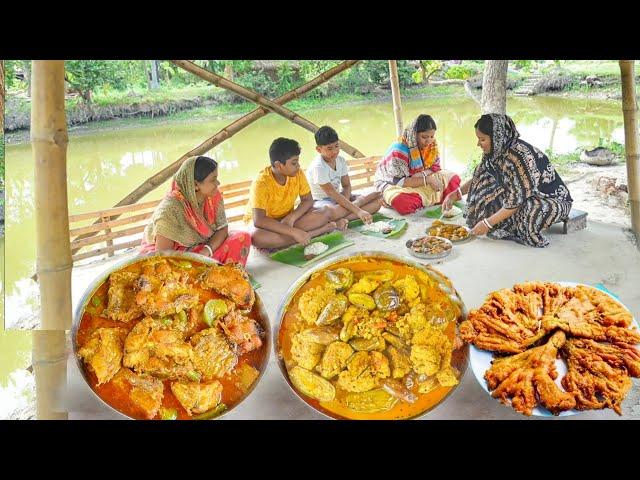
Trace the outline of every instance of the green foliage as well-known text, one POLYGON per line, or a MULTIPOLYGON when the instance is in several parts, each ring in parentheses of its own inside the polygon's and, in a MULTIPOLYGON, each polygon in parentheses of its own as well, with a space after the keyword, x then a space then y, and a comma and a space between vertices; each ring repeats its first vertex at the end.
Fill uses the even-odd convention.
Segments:
POLYGON ((532 60, 512 60, 511 62, 515 68, 529 72, 530 71, 531 71, 534 66, 536 62, 532 60))
POLYGON ((574 151, 561 154, 554 153, 550 149, 546 149, 545 153, 554 167, 562 169, 564 167, 566 167, 573 163, 579 162, 581 153, 584 149, 581 147, 577 147, 574 151))
POLYGON ((599 139, 598 146, 601 147, 607 148, 610 150, 617 156, 624 159, 626 154, 625 151, 625 146, 613 140, 600 137, 599 139))
POLYGON ((140 62, 103 60, 97 61, 73 60, 65 61, 65 73, 67 81, 73 89, 77 90, 85 101, 90 102, 92 93, 97 87, 106 86, 117 88, 122 88, 132 81, 135 74, 135 64, 140 62))
POLYGON ((477 73, 474 69, 467 65, 454 65, 449 67, 445 73, 445 77, 448 79, 460 79, 465 80, 473 76, 477 73))
POLYGON ((472 157, 466 167, 464 176, 468 178, 472 177, 474 172, 476 168, 480 163, 482 159, 482 153, 478 153, 473 157, 472 157))
POLYGON ((443 62, 439 60, 419 60, 423 68, 417 70, 412 74, 412 78, 415 83, 422 83, 426 80, 423 76, 423 69, 427 80, 434 74, 443 68, 444 66, 443 62))

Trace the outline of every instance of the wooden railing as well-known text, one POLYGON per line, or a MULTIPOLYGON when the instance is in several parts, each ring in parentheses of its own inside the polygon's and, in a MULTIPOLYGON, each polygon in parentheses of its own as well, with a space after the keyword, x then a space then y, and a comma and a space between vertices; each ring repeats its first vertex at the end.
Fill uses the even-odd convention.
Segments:
MULTIPOLYGON (((138 203, 104 210, 73 215, 69 216, 69 220, 71 243, 71 250, 76 252, 72 257, 74 262, 101 255, 114 256, 115 252, 140 245, 142 233, 160 200, 138 203), (94 221, 100 219, 99 223, 94 221), (94 222, 87 225, 89 221, 94 222)), ((228 184, 220 187, 229 224, 239 223, 243 217, 246 205, 248 203, 251 180, 228 184)), ((350 178, 354 191, 372 186, 376 167, 380 156, 359 158, 348 161, 350 178)))

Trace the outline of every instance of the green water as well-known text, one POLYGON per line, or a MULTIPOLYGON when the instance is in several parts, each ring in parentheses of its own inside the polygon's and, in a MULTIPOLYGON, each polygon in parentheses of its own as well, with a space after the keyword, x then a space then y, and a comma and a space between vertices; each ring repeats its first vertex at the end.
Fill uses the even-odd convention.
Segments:
POLYGON ((32 341, 31 332, 15 330, 8 330, 4 331, 0 331, 0 388, 6 387, 9 374, 14 370, 28 367, 31 363, 31 343, 32 341))
MULTIPOLYGON (((152 174, 174 161, 228 124, 232 120, 216 118, 194 122, 160 119, 157 125, 114 129, 105 128, 85 133, 76 133, 71 128, 67 155, 69 214, 88 212, 112 206, 152 174)), ((509 98, 507 109, 514 119, 523 138, 543 150, 551 148, 557 153, 569 152, 580 146, 595 147, 601 138, 623 141, 623 120, 620 101, 577 100, 553 97, 533 97, 528 98, 509 98)), ((37 310, 37 285, 29 278, 35 271, 34 167, 30 143, 6 146, 6 298, 7 326, 37 310)), ((283 118, 270 113, 208 153, 220 162, 220 179, 222 183, 235 182, 251 178, 268 163, 268 148, 273 139, 280 136, 298 139, 302 147, 301 164, 306 167, 315 153, 313 135, 283 118)), ((433 99, 403 100, 403 119, 407 123, 420 113, 431 113, 438 125, 437 135, 444 167, 462 173, 469 160, 479 156, 473 125, 480 114, 477 104, 467 97, 442 97, 433 99)), ((390 101, 300 112, 307 118, 318 125, 328 124, 334 127, 342 138, 368 156, 382 154, 395 137, 395 125, 390 101)), ((158 199, 166 192, 168 185, 162 185, 142 200, 158 199)))

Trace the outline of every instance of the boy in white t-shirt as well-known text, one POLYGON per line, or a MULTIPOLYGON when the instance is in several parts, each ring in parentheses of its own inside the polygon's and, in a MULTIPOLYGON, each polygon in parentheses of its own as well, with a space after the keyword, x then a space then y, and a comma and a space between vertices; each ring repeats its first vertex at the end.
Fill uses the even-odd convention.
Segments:
POLYGON ((339 229, 345 230, 349 220, 359 218, 367 224, 372 222, 372 214, 377 212, 381 208, 382 202, 381 194, 377 191, 364 195, 352 195, 346 160, 341 156, 338 136, 335 130, 328 126, 322 126, 315 134, 317 155, 307 169, 306 174, 314 201, 314 208, 326 207, 331 216, 331 220, 336 222, 339 229))

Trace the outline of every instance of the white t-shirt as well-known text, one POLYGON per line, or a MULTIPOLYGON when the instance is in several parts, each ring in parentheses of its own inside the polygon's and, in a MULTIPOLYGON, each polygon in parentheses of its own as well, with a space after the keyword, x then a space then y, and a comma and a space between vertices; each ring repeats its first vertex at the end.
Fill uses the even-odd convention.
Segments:
POLYGON ((319 153, 311 163, 307 169, 306 174, 311 189, 311 193, 314 200, 320 200, 329 198, 319 185, 329 183, 335 188, 337 192, 342 193, 341 178, 343 176, 348 175, 348 167, 345 159, 339 155, 336 159, 336 170, 332 169, 322 158, 319 153))

